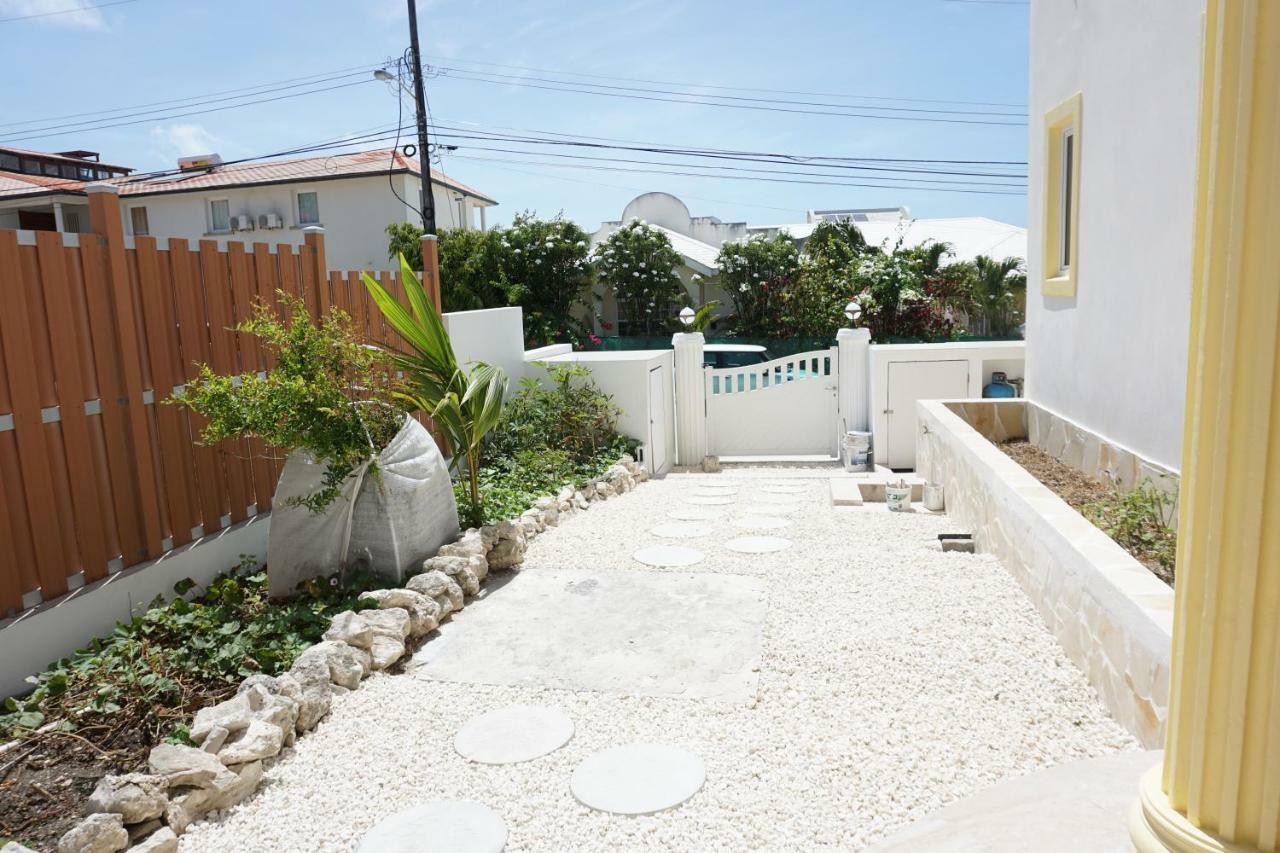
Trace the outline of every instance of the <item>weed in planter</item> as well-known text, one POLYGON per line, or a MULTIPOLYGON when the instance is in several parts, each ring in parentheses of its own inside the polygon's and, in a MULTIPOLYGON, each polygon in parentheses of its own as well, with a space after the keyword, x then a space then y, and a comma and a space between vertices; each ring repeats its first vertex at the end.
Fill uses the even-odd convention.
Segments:
POLYGON ((1166 583, 1173 584, 1176 558, 1177 533, 1175 527, 1177 496, 1176 486, 1169 492, 1148 480, 1128 492, 1113 491, 1104 498, 1087 504, 1081 510, 1089 520, 1156 573, 1166 583))

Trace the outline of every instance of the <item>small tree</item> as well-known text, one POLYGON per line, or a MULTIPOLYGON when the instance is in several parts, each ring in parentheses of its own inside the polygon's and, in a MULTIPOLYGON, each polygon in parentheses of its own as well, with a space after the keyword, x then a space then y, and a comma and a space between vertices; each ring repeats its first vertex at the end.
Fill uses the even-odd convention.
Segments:
POLYGON ((613 292, 618 306, 620 331, 627 334, 651 335, 665 333, 670 327, 669 322, 677 306, 685 304, 686 298, 683 286, 675 270, 682 260, 665 234, 639 220, 633 220, 610 234, 596 249, 595 262, 597 273, 603 284, 613 292))
POLYGON ((510 250, 503 244, 504 232, 500 230, 475 230, 447 229, 438 235, 443 311, 475 310, 502 307, 514 304, 517 298, 516 289, 509 281, 507 269, 510 250))
POLYGON ((805 243, 803 253, 808 258, 825 261, 840 267, 846 266, 865 253, 877 250, 867 243, 863 234, 853 222, 847 220, 829 221, 824 220, 818 224, 805 243))
POLYGON ((416 271, 421 272, 423 268, 421 241, 424 231, 421 227, 409 222, 394 222, 385 227, 385 231, 388 236, 388 260, 394 261, 398 258, 403 256, 411 268, 416 271))
POLYGON ((782 233, 770 238, 758 236, 741 243, 725 243, 717 259, 720 269, 719 283, 728 293, 735 307, 737 332, 742 335, 764 337, 781 336, 787 333, 782 318, 785 291, 793 284, 799 270, 799 255, 791 239, 782 233))
POLYGON ((501 368, 480 363, 472 364, 465 370, 458 362, 442 320, 407 261, 401 256, 401 278, 410 306, 408 311, 368 273, 362 273, 363 281, 386 320, 414 350, 410 355, 392 353, 387 356, 405 375, 405 390, 397 394, 400 398, 429 415, 448 440, 454 451, 452 466, 456 472, 466 462, 470 502, 466 509, 468 524, 479 527, 484 521, 483 503, 479 488, 482 446, 485 436, 500 422, 508 380, 501 368))
POLYGON ((981 334, 1004 337, 1012 336, 1023 321, 1025 307, 1026 275, 1021 258, 1007 258, 999 262, 985 255, 978 255, 969 266, 972 271, 970 295, 975 330, 981 334))
POLYGON ((573 312, 585 301, 591 282, 591 267, 589 261, 589 237, 581 227, 559 215, 549 220, 538 219, 533 213, 525 212, 516 216, 512 226, 502 234, 503 261, 512 303, 523 307, 526 345, 535 346, 564 340, 567 336, 584 337, 589 332, 573 312))

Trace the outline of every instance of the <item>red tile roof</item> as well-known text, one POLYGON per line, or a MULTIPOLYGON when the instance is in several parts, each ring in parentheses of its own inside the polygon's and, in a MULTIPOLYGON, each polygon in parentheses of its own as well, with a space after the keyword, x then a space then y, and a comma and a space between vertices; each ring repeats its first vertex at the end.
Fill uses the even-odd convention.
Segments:
MULTIPOLYGON (((234 164, 148 178, 139 176, 112 179, 106 182, 119 186, 121 195, 147 195, 214 188, 281 183, 405 172, 420 174, 418 161, 390 148, 349 154, 329 155, 297 159, 234 164)), ((50 194, 57 192, 81 194, 87 182, 0 171, 0 198, 25 195, 50 194)), ((431 175, 433 181, 483 201, 498 204, 494 199, 433 169, 431 175)))

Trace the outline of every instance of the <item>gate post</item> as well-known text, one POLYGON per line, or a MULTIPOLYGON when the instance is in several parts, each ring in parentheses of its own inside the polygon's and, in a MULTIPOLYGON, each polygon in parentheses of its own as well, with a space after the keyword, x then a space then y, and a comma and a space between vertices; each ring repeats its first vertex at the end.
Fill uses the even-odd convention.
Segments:
POLYGON ((706 392, 703 363, 704 336, 699 332, 673 334, 676 438, 676 462, 682 466, 700 466, 707 453, 706 392))
POLYGON ((869 362, 870 330, 865 328, 844 328, 837 331, 838 360, 839 414, 842 420, 843 431, 870 431, 869 372, 869 362))

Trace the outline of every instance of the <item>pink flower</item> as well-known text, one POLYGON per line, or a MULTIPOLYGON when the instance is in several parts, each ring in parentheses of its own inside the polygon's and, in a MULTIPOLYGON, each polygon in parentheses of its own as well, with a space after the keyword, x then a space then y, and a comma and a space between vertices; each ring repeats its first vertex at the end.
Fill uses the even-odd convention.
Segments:
POLYGON ((592 343, 598 345, 602 343, 602 338, 597 335, 593 333, 589 337, 592 343))

